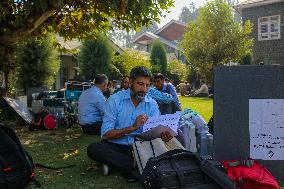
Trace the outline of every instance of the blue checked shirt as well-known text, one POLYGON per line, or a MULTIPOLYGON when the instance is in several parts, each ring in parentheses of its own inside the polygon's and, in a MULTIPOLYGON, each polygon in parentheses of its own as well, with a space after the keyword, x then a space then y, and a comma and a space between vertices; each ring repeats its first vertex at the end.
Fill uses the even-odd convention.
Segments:
MULTIPOLYGON (((128 127, 133 125, 136 119, 136 117, 142 114, 146 114, 149 117, 156 116, 160 115, 160 110, 159 112, 158 106, 155 100, 150 97, 146 95, 145 99, 136 107, 134 105, 131 99, 130 94, 130 89, 126 90, 120 91, 110 97, 107 102, 105 113, 101 130, 101 136, 105 135, 109 131, 113 129, 120 129, 128 127)), ((118 139, 108 140, 111 142, 123 145, 132 145, 134 141, 133 136, 127 136, 127 135, 118 139)), ((137 130, 132 132, 131 134, 138 134, 142 132, 142 126, 137 130)))
POLYGON ((91 87, 91 88, 84 91, 83 92, 80 97, 78 103, 78 117, 80 125, 92 124, 98 121, 102 121, 102 118, 104 114, 105 104, 106 106, 106 100, 102 92, 98 87, 94 86, 91 87))
POLYGON ((180 110, 181 110, 181 104, 179 100, 174 86, 170 83, 164 83, 163 86, 162 92, 166 93, 171 94, 173 98, 180 110))

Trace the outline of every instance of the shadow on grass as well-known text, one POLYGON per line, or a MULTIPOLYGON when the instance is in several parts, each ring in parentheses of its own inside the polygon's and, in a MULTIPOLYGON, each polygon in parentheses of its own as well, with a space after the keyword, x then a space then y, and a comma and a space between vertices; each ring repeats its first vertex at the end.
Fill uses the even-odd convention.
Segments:
MULTIPOLYGON (((86 189, 90 188, 101 189, 129 189, 140 188, 140 184, 129 184, 116 172, 112 172, 110 176, 103 176, 99 165, 98 165, 93 161, 88 158, 86 153, 87 147, 90 143, 99 141, 100 137, 96 136, 84 135, 79 127, 66 130, 67 129, 58 129, 51 131, 37 131, 29 132, 27 126, 9 126, 15 129, 23 145, 33 158, 35 163, 39 163, 44 165, 56 167, 70 165, 76 165, 70 168, 57 170, 51 170, 40 168, 36 168, 36 179, 42 184, 43 188, 56 188, 60 189, 64 188, 73 189, 86 189)), ((33 184, 27 188, 36 188, 33 184)))

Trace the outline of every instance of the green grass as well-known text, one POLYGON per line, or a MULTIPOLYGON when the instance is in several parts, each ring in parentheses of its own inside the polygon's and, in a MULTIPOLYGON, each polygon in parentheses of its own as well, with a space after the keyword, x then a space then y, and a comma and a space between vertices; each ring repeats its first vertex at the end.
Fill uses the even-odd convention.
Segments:
MULTIPOLYGON (((115 172, 108 176, 107 177, 103 176, 97 165, 87 157, 86 152, 87 147, 91 142, 99 141, 99 137, 84 135, 78 127, 69 130, 59 129, 52 131, 43 131, 29 132, 26 127, 16 127, 16 131, 25 147, 33 158, 35 163, 40 163, 45 165, 58 166, 75 164, 75 167, 64 169, 58 171, 39 168, 36 169, 36 178, 43 186, 43 188, 51 188, 62 189, 66 188, 71 189, 86 189, 90 188, 101 189, 127 189, 142 188, 137 184, 129 184, 115 172)), ((213 106, 212 99, 204 98, 180 97, 183 109, 187 107, 193 109, 203 116, 206 121, 208 121, 212 115, 213 106)), ((29 188, 30 189, 36 188, 32 184, 29 188)))
POLYGON ((201 97, 181 97, 180 95, 179 99, 182 105, 182 109, 189 108, 196 111, 197 112, 208 122, 211 117, 213 113, 213 99, 201 97))
MULTIPOLYGON (((114 173, 110 176, 106 177, 102 176, 101 172, 96 164, 87 157, 86 150, 87 146, 92 142, 99 141, 99 137, 83 135, 80 128, 74 128, 70 130, 59 129, 54 131, 42 131, 30 132, 25 128, 23 129, 17 129, 17 132, 20 137, 22 142, 33 158, 35 163, 38 163, 51 166, 75 165, 75 167, 64 169, 58 171, 54 170, 49 170, 41 168, 37 168, 36 171, 37 178, 43 186, 43 188, 58 188, 81 189, 85 188, 110 189, 139 188, 139 184, 128 184, 120 177, 118 173, 114 173)), ((32 184, 29 188, 35 188, 32 184)))

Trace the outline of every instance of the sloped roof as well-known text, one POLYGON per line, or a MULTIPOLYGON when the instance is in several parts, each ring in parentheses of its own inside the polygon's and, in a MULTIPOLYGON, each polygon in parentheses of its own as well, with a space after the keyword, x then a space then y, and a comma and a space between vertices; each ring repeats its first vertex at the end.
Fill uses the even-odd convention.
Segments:
MULTIPOLYGON (((56 36, 57 39, 59 44, 64 48, 67 50, 79 50, 82 44, 82 42, 77 39, 69 40, 64 40, 64 38, 60 36, 56 36)), ((122 48, 113 41, 111 39, 107 38, 110 44, 114 50, 120 54, 122 54, 124 52, 123 48, 122 48)))
POLYGON ((80 46, 81 46, 81 42, 77 39, 70 40, 66 40, 62 37, 57 35, 56 37, 59 44, 64 48, 68 50, 79 50, 80 46))
POLYGON ((253 7, 266 5, 271 4, 282 2, 284 2, 284 0, 246 0, 234 6, 235 9, 241 14, 242 14, 242 10, 245 8, 249 8, 253 7))
POLYGON ((162 32, 168 28, 173 24, 177 24, 183 27, 187 27, 185 26, 187 25, 179 21, 175 20, 172 20, 169 22, 161 28, 154 32, 155 33, 149 32, 145 32, 136 37, 133 41, 134 43, 141 44, 148 44, 153 42, 151 41, 158 39, 163 43, 175 49, 178 49, 177 44, 175 41, 171 41, 159 35, 162 32))
POLYGON ((183 23, 179 21, 175 20, 172 20, 169 22, 161 28, 156 31, 155 30, 155 34, 157 34, 157 35, 167 28, 172 24, 174 24, 172 23, 178 24, 182 26, 186 27, 186 24, 183 23))
POLYGON ((174 42, 168 40, 162 37, 157 35, 150 32, 144 32, 135 39, 134 38, 134 43, 141 44, 145 44, 141 42, 138 41, 141 39, 146 36, 146 37, 151 38, 145 41, 149 41, 150 44, 153 40, 157 40, 158 39, 163 43, 175 49, 178 49, 177 44, 174 42))

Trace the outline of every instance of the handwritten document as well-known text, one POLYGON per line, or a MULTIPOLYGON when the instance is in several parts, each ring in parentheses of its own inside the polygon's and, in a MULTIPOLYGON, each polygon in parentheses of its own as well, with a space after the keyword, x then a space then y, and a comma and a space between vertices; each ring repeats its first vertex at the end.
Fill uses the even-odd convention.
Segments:
POLYGON ((249 99, 249 121, 250 143, 250 156, 255 159, 272 160, 284 160, 284 99, 249 99))
POLYGON ((143 132, 149 131, 150 130, 160 125, 168 127, 176 133, 177 133, 178 125, 181 114, 181 112, 177 112, 174 114, 170 114, 162 115, 158 116, 150 117, 149 118, 145 124, 144 124, 143 128, 143 132))

